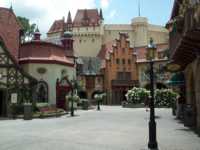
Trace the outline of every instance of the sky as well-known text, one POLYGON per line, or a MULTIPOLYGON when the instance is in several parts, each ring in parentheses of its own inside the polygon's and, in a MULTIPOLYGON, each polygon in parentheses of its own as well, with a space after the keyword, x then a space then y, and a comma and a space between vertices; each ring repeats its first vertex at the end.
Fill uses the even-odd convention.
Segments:
POLYGON ((142 17, 147 17, 150 24, 165 25, 170 17, 173 5, 174 0, 5 0, 0 0, 0 7, 8 7, 8 8, 12 5, 14 11, 17 16, 25 17, 30 19, 31 23, 36 23, 38 26, 43 36, 47 33, 54 21, 54 20, 61 19, 64 17, 67 18, 68 11, 70 10, 72 14, 72 17, 74 17, 77 10, 78 9, 102 8, 105 21, 104 20, 105 24, 130 24, 132 19, 139 15, 139 1, 140 1, 140 12, 142 17))

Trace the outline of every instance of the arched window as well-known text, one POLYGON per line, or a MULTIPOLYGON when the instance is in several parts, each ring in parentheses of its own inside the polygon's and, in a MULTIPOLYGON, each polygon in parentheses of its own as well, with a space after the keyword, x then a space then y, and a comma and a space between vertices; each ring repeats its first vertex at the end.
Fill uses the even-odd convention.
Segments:
POLYGON ((37 85, 36 94, 37 92, 37 102, 43 103, 48 102, 48 84, 44 81, 39 81, 37 85))

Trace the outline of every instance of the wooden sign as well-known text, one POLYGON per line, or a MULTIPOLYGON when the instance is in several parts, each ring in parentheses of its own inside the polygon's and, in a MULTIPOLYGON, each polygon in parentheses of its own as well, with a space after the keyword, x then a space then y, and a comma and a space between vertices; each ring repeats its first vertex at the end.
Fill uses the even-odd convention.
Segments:
POLYGON ((11 96, 11 102, 12 104, 16 104, 17 102, 17 97, 18 97, 17 93, 12 93, 11 96))

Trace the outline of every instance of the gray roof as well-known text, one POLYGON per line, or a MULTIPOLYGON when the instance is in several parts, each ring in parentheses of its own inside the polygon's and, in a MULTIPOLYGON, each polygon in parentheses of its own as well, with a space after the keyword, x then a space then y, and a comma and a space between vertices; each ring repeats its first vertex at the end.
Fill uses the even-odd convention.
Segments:
POLYGON ((82 59, 83 65, 83 70, 82 74, 87 75, 95 75, 100 74, 101 62, 101 60, 99 58, 95 57, 79 57, 79 59, 82 59))

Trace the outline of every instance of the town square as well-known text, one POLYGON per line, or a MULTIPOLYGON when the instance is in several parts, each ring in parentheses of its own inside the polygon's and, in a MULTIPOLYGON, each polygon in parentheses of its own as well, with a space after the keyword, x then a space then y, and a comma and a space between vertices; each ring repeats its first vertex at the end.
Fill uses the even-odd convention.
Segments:
POLYGON ((0 150, 60 150, 64 149, 75 150, 169 150, 200 150, 200 43, 200 0, 167 0, 163 1, 157 0, 153 1, 143 0, 127 0, 123 1, 117 0, 62 0, 58 1, 52 0, 35 1, 25 0, 0 0, 0 140, 0 150))

